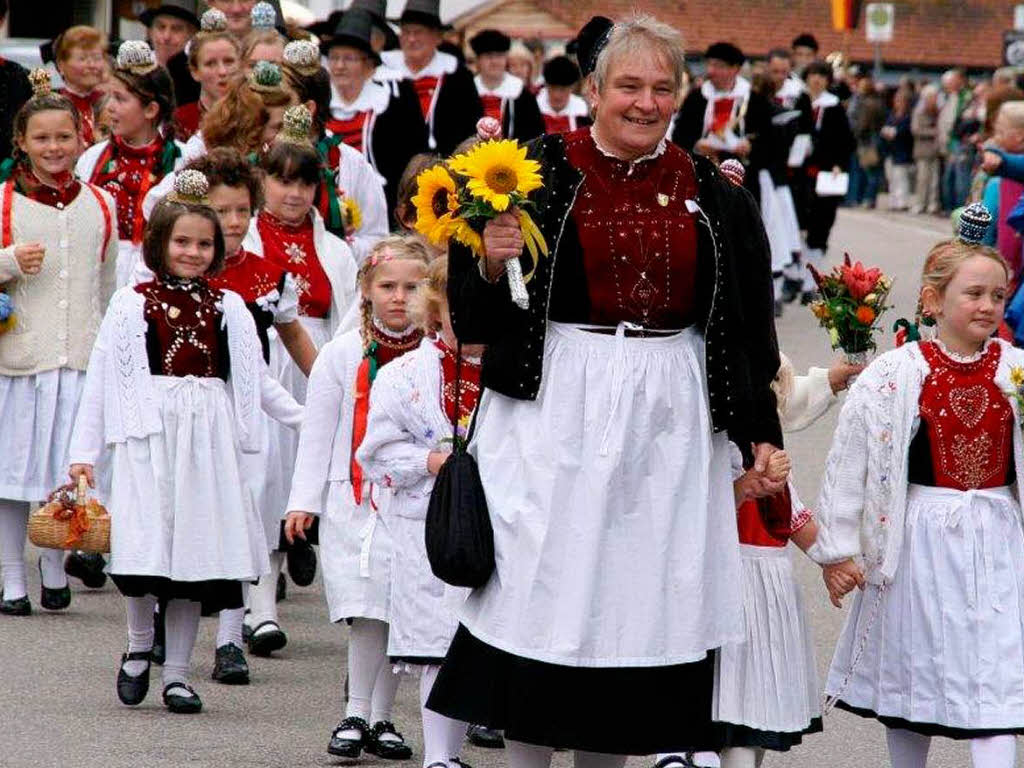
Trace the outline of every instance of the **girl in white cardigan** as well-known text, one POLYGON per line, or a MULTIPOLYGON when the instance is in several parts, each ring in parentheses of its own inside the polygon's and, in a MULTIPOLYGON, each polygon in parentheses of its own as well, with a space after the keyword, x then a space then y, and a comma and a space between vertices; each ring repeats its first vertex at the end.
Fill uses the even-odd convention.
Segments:
POLYGON ((425 768, 447 768, 459 757, 468 724, 427 709, 426 703, 458 624, 457 613, 469 591, 447 585, 433 575, 427 558, 424 538, 426 513, 435 477, 451 450, 452 424, 456 422, 463 440, 479 396, 481 346, 463 345, 461 362, 456 359, 457 342, 451 327, 446 299, 447 256, 432 262, 411 310, 426 331, 438 334, 382 370, 371 392, 371 404, 367 433, 355 456, 369 481, 393 490, 382 517, 393 543, 390 578, 388 655, 396 662, 421 667, 420 689, 425 768), (455 385, 457 364, 460 378, 458 396, 455 385))
MULTIPOLYGON (((114 202, 106 192, 72 177, 80 130, 79 113, 67 98, 49 92, 49 76, 44 69, 31 74, 36 93, 14 116, 15 159, 4 168, 5 176, 0 182, 0 282, 13 307, 15 325, 0 336, 0 432, 8 437, 8 449, 0 452, 0 573, 4 582, 0 613, 20 616, 32 613, 27 593, 24 553, 29 505, 42 500, 65 481, 70 435, 84 384, 89 353, 114 286, 117 244, 114 202)), ((59 550, 43 550, 39 563, 42 585, 41 605, 50 611, 65 608, 71 600, 59 550)))
POLYGON ((127 599, 128 645, 117 676, 117 694, 125 705, 141 704, 148 691, 150 655, 154 639, 153 610, 158 597, 167 600, 163 702, 171 712, 198 712, 203 704, 186 680, 202 607, 209 612, 242 606, 242 581, 252 581, 269 570, 266 545, 258 515, 243 491, 238 452, 259 450, 258 414, 261 407, 273 416, 297 427, 302 410, 267 371, 252 317, 238 293, 211 287, 204 276, 224 265, 224 243, 216 213, 207 204, 208 181, 202 174, 192 170, 179 175, 175 193, 157 206, 144 237, 143 256, 156 279, 117 291, 104 318, 90 360, 82 402, 72 438, 70 475, 93 480, 94 466, 105 449, 111 456, 111 578, 127 599))
MULTIPOLYGON (((318 349, 333 337, 355 300, 357 264, 348 244, 325 230, 324 222, 313 204, 320 181, 321 164, 315 150, 308 141, 312 114, 300 104, 285 111, 284 128, 260 162, 264 172, 264 206, 252 220, 242 247, 280 266, 294 276, 299 302, 299 320, 318 349)), ((271 575, 250 589, 249 652, 265 657, 284 646, 288 639, 279 624, 275 599, 276 581, 286 554, 277 546, 271 554, 271 575)), ((291 431, 272 424, 266 478, 286 500, 289 496, 298 439, 291 431)), ((306 400, 307 377, 290 356, 275 333, 270 348, 270 371, 301 404, 306 400)), ((277 509, 278 519, 283 519, 287 508, 277 509)))
POLYGON ((303 538, 315 515, 320 517, 319 532, 326 594, 331 622, 348 621, 351 628, 348 646, 348 700, 345 715, 331 735, 328 753, 355 759, 363 750, 390 759, 407 759, 412 754, 389 720, 400 677, 393 673, 387 655, 390 577, 393 552, 390 533, 382 516, 391 492, 368 481, 354 455, 366 432, 371 387, 380 368, 418 346, 423 332, 409 320, 407 306, 430 259, 419 238, 394 236, 378 242, 360 269, 361 326, 328 342, 320 352, 310 378, 306 403, 309 416, 300 435, 285 536, 303 538))
POLYGON ((929 254, 923 270, 921 298, 924 311, 936 320, 937 339, 906 344, 877 358, 856 381, 842 411, 826 466, 818 509, 821 530, 815 548, 819 560, 837 564, 826 568, 826 581, 834 596, 867 582, 856 597, 836 649, 825 689, 837 706, 885 724, 893 768, 923 768, 932 735, 969 740, 974 768, 1009 768, 1015 764, 1015 734, 1024 733, 1024 541, 1019 480, 1024 469, 1019 398, 1024 352, 992 337, 1003 317, 1009 272, 997 251, 977 244, 991 219, 982 206, 965 210, 960 239, 939 243, 929 254), (861 560, 863 572, 850 562, 851 556, 861 560))

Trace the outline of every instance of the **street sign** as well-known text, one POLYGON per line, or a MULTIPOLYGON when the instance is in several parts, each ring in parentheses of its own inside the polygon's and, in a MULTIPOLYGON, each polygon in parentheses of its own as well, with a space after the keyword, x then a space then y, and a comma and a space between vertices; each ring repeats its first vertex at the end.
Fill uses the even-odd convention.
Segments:
POLYGON ((868 42, 878 43, 889 42, 893 40, 895 8, 893 3, 870 3, 866 5, 865 16, 866 38, 868 42))
POLYGON ((1024 65, 1024 31, 1018 31, 1005 31, 1003 37, 1003 61, 1004 65, 1017 67, 1024 65))
POLYGON ((1019 4, 1014 7, 1014 21, 1013 23, 1014 29, 1019 31, 1024 30, 1024 4, 1019 4))

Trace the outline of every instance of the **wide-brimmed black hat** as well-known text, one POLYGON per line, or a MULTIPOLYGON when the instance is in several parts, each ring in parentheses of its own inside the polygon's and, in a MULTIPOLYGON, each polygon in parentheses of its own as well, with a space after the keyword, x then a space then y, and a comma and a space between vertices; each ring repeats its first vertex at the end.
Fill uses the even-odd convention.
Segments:
POLYGON ((581 79, 581 71, 573 61, 566 56, 555 56, 544 64, 542 74, 546 84, 569 87, 573 86, 581 79))
POLYGON ((439 0, 408 0, 398 21, 401 24, 409 23, 418 24, 440 30, 444 27, 440 19, 439 6, 439 0))
POLYGON ((510 50, 511 44, 511 40, 509 36, 498 30, 494 29, 484 29, 479 32, 469 40, 469 44, 474 53, 478 56, 490 53, 506 53, 510 50))
POLYGON ((709 46, 705 54, 705 59, 716 59, 733 66, 740 66, 745 62, 745 57, 742 51, 734 44, 727 42, 716 42, 709 46))
POLYGON ((345 46, 355 48, 364 52, 376 63, 380 61, 379 57, 372 47, 372 29, 376 24, 371 14, 364 10, 356 8, 351 8, 343 14, 337 26, 329 37, 321 42, 320 47, 321 53, 326 57, 329 53, 330 49, 336 46, 345 46))
POLYGON ((585 76, 591 74, 596 67, 598 56, 606 44, 614 24, 611 19, 603 16, 594 16, 583 26, 575 39, 575 51, 581 73, 585 76))
POLYGON ((150 27, 158 16, 165 15, 180 19, 190 24, 198 30, 200 26, 200 21, 196 13, 196 2, 192 0, 167 0, 154 8, 148 8, 138 14, 138 19, 146 28, 150 27))

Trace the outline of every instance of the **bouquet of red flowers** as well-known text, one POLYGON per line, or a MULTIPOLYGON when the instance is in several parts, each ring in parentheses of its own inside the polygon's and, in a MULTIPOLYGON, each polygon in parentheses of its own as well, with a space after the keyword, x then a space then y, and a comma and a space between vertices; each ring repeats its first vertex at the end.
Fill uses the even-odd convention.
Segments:
POLYGON ((878 328, 878 318, 891 306, 886 303, 891 289, 892 281, 877 268, 865 268, 860 261, 852 263, 849 254, 844 254, 844 262, 828 273, 822 274, 812 267, 811 271, 817 285, 821 298, 811 304, 811 310, 821 325, 829 331, 832 349, 842 349, 850 362, 865 362, 868 353, 876 348, 874 335, 878 328))

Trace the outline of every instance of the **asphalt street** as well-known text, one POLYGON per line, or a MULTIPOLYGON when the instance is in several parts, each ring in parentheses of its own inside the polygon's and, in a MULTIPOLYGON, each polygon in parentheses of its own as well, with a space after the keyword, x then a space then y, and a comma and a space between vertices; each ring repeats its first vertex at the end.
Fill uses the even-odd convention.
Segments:
MULTIPOLYGON (((161 704, 156 675, 147 702, 132 710, 117 703, 114 681, 125 632, 124 603, 111 585, 95 592, 73 584, 73 603, 65 613, 39 611, 27 618, 0 617, 0 767, 87 766, 94 768, 177 768, 326 766, 346 764, 325 752, 330 732, 341 716, 346 628, 328 623, 320 581, 305 590, 290 585, 289 597, 281 606, 281 622, 289 637, 288 646, 271 659, 250 658, 253 680, 249 687, 226 687, 210 681, 216 621, 204 618, 193 660, 193 680, 205 703, 204 713, 193 716, 170 715, 161 704)), ((889 327, 895 318, 913 313, 919 271, 927 248, 950 232, 945 220, 859 211, 842 211, 833 234, 829 263, 836 263, 844 250, 865 263, 880 266, 894 278, 895 309, 885 318, 889 327)), ((860 768, 888 765, 882 726, 838 711, 825 719, 825 733, 810 737, 788 754, 770 754, 765 766, 860 768)), ((793 550, 814 634, 820 672, 826 668, 845 613, 830 606, 817 567, 793 550)), ((777 326, 782 347, 801 373, 810 365, 827 365, 833 356, 824 333, 806 308, 791 304, 777 326)), ((838 410, 834 407, 820 422, 788 439, 798 488, 805 501, 813 503, 838 410)), ((421 754, 416 679, 402 682, 394 719, 417 753, 408 765, 418 767, 421 754)), ((935 740, 930 765, 939 768, 970 765, 966 744, 935 740)), ((506 765, 502 751, 467 750, 463 758, 475 768, 497 768, 506 765)), ((35 552, 29 551, 30 596, 37 607, 39 588, 35 552)), ((564 768, 572 763, 570 754, 559 753, 553 765, 564 768)), ((665 690, 664 707, 687 692, 665 690)), ((646 768, 652 760, 634 757, 628 768, 646 768)), ((608 700, 607 707, 631 707, 635 702, 608 700)), ((880 348, 891 347, 892 333, 881 338, 880 348)), ((383 762, 373 758, 350 764, 361 765, 383 762)))

